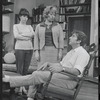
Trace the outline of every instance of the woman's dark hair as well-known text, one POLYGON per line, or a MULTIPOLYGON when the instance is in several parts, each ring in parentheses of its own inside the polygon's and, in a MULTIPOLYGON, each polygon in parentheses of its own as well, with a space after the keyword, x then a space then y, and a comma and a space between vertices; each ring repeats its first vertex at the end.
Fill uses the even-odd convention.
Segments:
MULTIPOLYGON (((19 12, 19 18, 20 16, 27 16, 29 18, 29 11, 26 9, 25 8, 21 8, 19 12)), ((20 18, 19 19, 20 19, 20 18)))
POLYGON ((87 38, 86 34, 84 32, 76 30, 75 29, 72 33, 72 34, 76 34, 77 36, 77 40, 81 40, 81 41, 80 45, 83 46, 86 44, 87 38))

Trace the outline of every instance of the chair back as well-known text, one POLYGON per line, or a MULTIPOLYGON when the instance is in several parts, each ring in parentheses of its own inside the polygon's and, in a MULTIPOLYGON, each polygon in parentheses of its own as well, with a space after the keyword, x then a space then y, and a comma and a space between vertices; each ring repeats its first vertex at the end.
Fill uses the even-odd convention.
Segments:
POLYGON ((83 82, 86 76, 88 76, 89 70, 92 64, 92 62, 96 55, 97 49, 96 45, 94 43, 92 44, 88 47, 88 50, 87 50, 90 55, 90 59, 88 64, 85 68, 83 72, 82 79, 81 77, 78 81, 77 87, 76 85, 76 90, 73 97, 73 100, 75 100, 79 92, 83 82))
POLYGON ((86 77, 87 76, 92 63, 92 62, 96 55, 97 49, 96 45, 94 43, 90 45, 88 50, 87 50, 90 55, 90 59, 88 64, 85 68, 83 72, 83 77, 86 77))

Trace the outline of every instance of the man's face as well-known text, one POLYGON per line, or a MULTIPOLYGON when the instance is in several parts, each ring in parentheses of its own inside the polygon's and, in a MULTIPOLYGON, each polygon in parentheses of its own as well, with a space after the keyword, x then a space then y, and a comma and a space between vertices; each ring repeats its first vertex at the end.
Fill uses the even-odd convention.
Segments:
POLYGON ((73 33, 71 37, 69 37, 69 45, 74 45, 79 43, 78 39, 77 41, 77 36, 74 32, 74 35, 73 33))

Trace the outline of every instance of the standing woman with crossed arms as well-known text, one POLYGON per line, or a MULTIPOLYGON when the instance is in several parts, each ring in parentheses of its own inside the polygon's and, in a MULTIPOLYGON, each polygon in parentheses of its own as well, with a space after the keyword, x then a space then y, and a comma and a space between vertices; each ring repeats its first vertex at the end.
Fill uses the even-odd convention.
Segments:
MULTIPOLYGON (((27 25, 26 22, 28 21, 29 17, 29 11, 28 13, 27 9, 23 8, 21 8, 19 14, 19 23, 14 25, 13 28, 14 38, 16 39, 15 48, 16 65, 17 69, 17 73, 21 74, 22 75, 26 75, 28 71, 28 70, 31 60, 33 52, 32 37, 33 39, 34 33, 33 29, 31 25, 27 25)), ((21 93, 23 89, 24 92, 25 88, 23 87, 22 87, 21 86, 20 91, 21 93)))

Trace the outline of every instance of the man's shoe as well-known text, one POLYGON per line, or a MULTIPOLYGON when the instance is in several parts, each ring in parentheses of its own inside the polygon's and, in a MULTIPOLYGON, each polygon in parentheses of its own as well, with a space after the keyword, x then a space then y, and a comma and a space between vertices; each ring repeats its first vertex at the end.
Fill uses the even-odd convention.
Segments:
POLYGON ((4 83, 5 82, 9 82, 9 80, 10 76, 6 75, 4 75, 2 79, 4 83))

